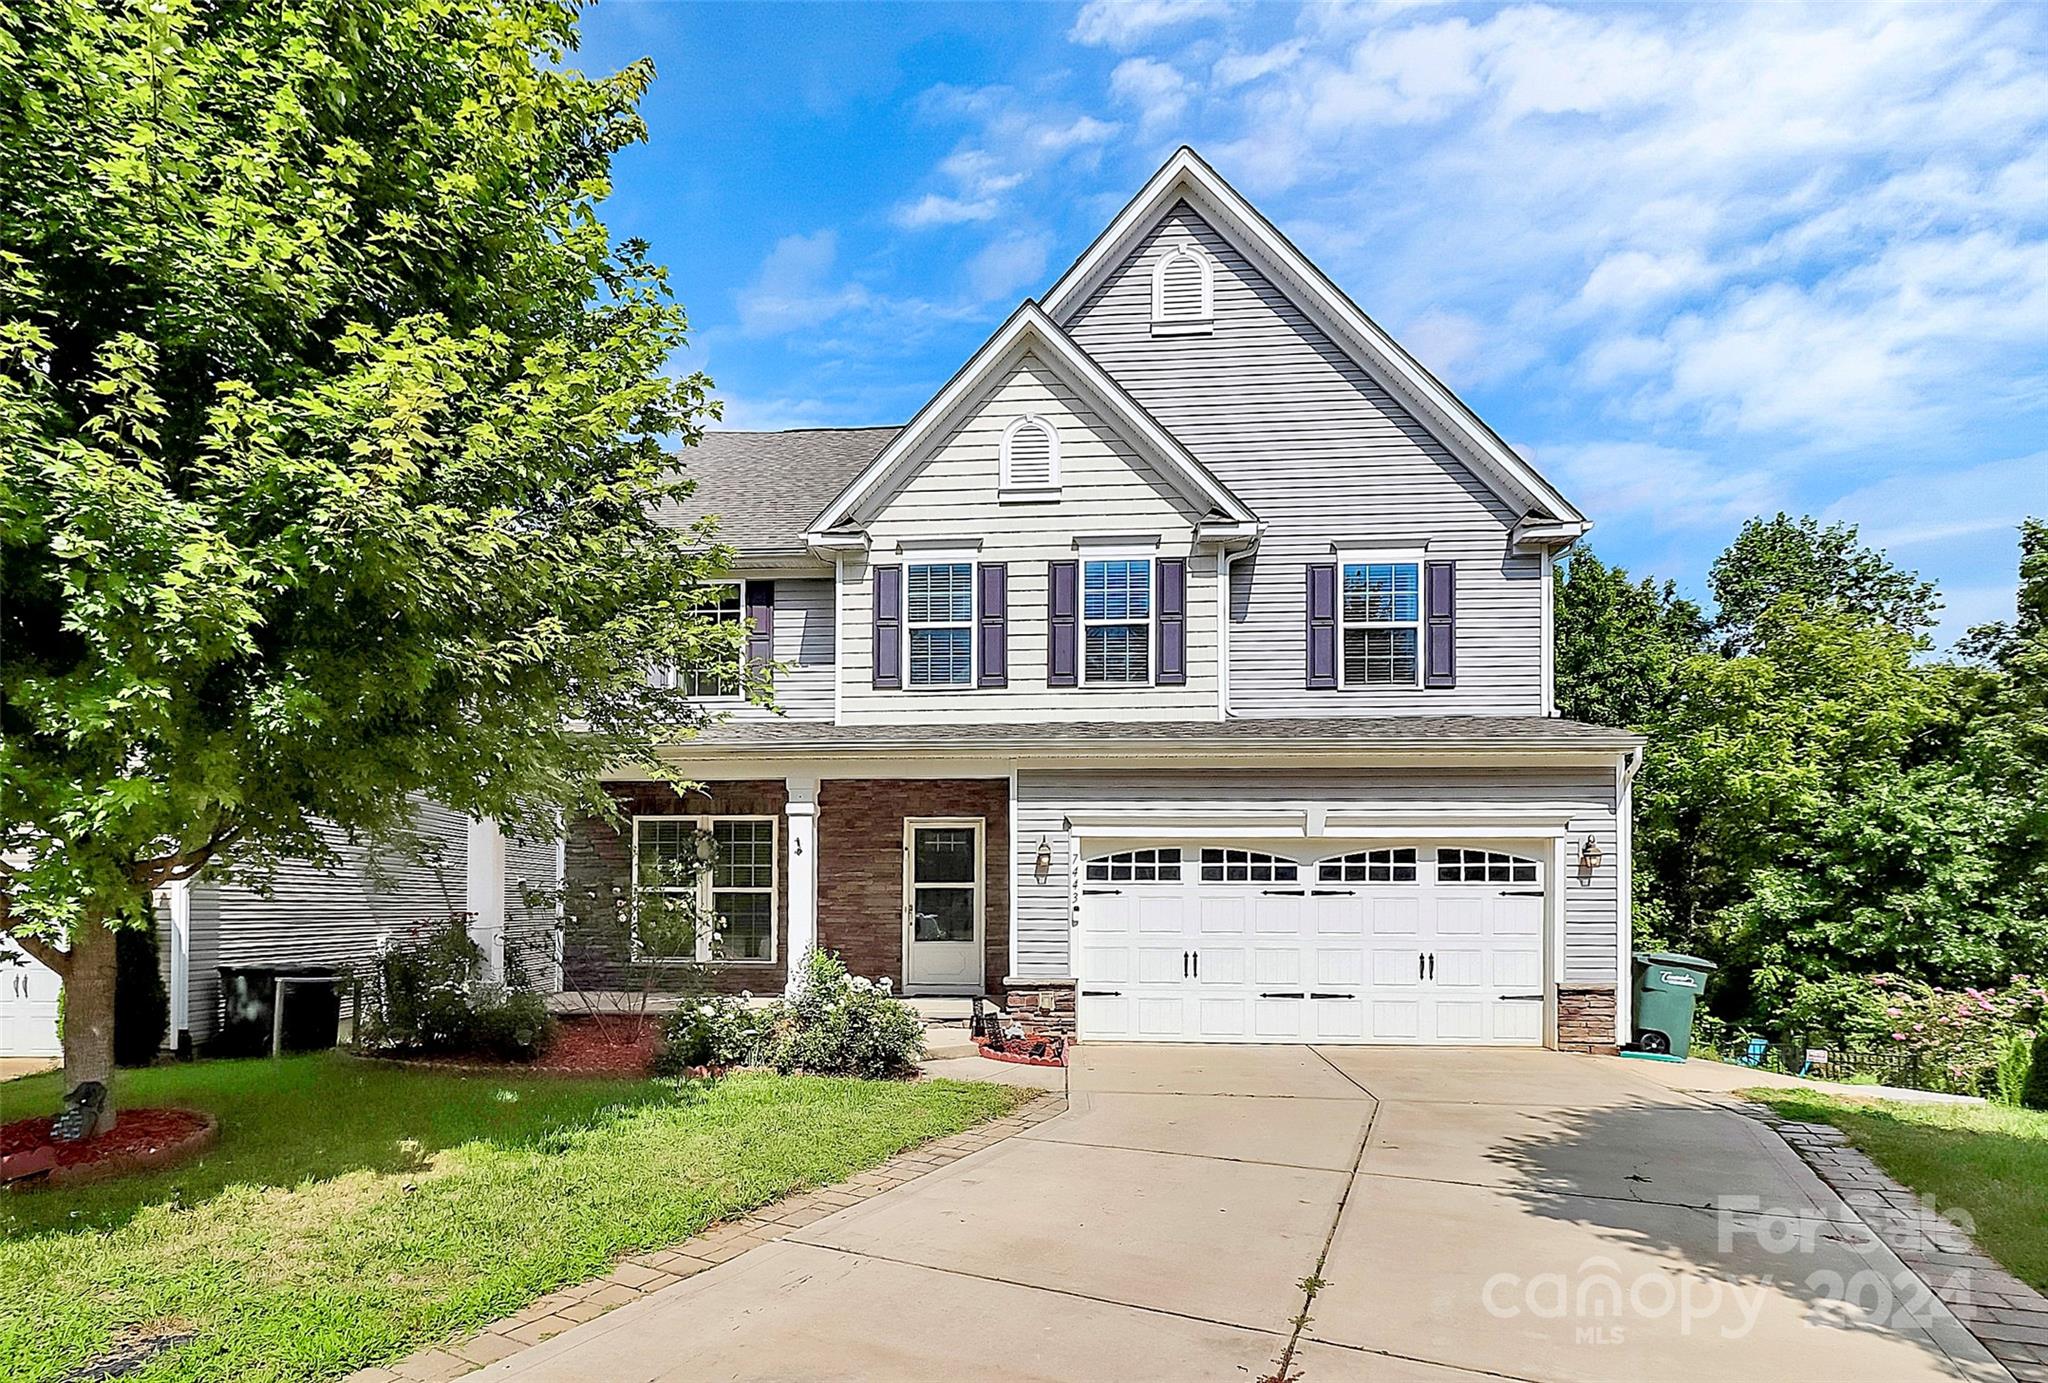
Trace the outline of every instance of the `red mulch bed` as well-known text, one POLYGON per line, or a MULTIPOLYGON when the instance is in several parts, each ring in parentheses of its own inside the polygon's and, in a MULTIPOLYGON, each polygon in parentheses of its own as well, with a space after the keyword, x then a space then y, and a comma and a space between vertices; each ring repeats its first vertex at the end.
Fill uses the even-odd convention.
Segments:
POLYGON ((646 1075, 659 1049, 663 1019, 652 1014, 644 1019, 622 1015, 599 1020, 587 1017, 565 1017, 558 1022, 555 1037, 540 1058, 532 1062, 520 1062, 482 1053, 425 1058, 399 1057, 379 1058, 417 1067, 485 1073, 519 1073, 543 1075, 637 1077, 646 1075))
POLYGON ((1029 1066, 1062 1067, 1067 1065, 1064 1042, 1056 1038, 1046 1041, 1047 1055, 1032 1055, 1028 1050, 1035 1038, 1006 1040, 1004 1050, 991 1047, 987 1038, 975 1038, 982 1057, 996 1061, 1029 1066), (1025 1047, 1023 1051, 1007 1049, 1025 1047))
POLYGON ((33 1178, 41 1184, 74 1183, 158 1168, 183 1159, 211 1146, 217 1139, 217 1121, 202 1112, 172 1108, 118 1109, 114 1129, 78 1143, 55 1144, 50 1141, 51 1116, 20 1119, 0 1126, 0 1185, 33 1178))

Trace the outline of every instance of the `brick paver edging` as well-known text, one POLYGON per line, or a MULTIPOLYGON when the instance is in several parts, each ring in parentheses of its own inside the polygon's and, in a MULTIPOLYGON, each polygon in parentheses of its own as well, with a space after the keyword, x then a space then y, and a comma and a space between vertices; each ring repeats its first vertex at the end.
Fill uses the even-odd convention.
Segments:
POLYGON ((1769 1126, 1927 1286, 1964 1326, 2020 1383, 2048 1383, 2048 1299, 1983 1253, 1965 1232, 1918 1195, 1882 1171, 1835 1126, 1787 1120, 1769 1105, 1732 1099, 1732 1108, 1769 1126))
POLYGON ((773 1202, 740 1218, 715 1224, 696 1236, 669 1247, 625 1256, 608 1275, 554 1291, 511 1315, 463 1338, 416 1352, 387 1366, 369 1368, 350 1375, 344 1383, 444 1383, 535 1345, 616 1307, 685 1279, 868 1198, 939 1169, 1065 1112, 1068 1102, 1056 1097, 1035 1097, 1007 1116, 910 1148, 843 1182, 773 1202))

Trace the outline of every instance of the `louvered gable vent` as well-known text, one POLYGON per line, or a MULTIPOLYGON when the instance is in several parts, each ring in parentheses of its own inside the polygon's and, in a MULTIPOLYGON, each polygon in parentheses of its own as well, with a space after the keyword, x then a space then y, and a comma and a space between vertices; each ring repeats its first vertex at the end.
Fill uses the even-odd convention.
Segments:
POLYGON ((1006 431, 1002 445, 1000 485, 1006 490, 1051 490, 1059 484, 1057 433, 1046 420, 1034 416, 1020 419, 1006 431))
POLYGON ((1166 251, 1155 268, 1153 313, 1155 325, 1206 326, 1213 318, 1212 269, 1209 259, 1190 243, 1181 243, 1166 251))

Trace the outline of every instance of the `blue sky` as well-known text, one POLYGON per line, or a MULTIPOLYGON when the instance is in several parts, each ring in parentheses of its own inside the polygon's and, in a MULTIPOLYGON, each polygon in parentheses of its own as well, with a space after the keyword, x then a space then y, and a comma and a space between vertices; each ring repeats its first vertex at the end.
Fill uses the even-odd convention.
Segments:
POLYGON ((2048 512, 2048 8, 1314 5, 1138 0, 1116 5, 726 5, 607 0, 586 15, 581 67, 604 71, 649 55, 660 75, 644 107, 652 140, 619 159, 607 223, 651 242, 694 320, 687 367, 710 373, 732 428, 903 422, 1025 296, 1041 293, 1179 142, 1194 144, 1378 319, 1595 518, 1598 553, 1701 593, 1706 566, 1749 514, 1786 509, 1852 520, 1899 561, 1939 581, 1950 607, 1940 638, 2011 611, 2017 519, 2048 512))

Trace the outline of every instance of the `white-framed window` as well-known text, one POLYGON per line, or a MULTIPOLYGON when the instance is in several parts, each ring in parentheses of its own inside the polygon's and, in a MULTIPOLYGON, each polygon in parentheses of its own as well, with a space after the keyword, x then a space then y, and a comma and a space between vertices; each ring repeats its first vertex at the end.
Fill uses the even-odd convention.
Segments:
MULTIPOLYGON (((649 679, 655 686, 682 689, 693 699, 709 701, 736 701, 742 697, 744 686, 745 653, 743 647, 727 662, 683 670, 669 664, 653 668, 649 679)), ((740 623, 746 619, 745 582, 738 580, 709 583, 720 588, 712 598, 699 607, 707 617, 717 623, 740 623)))
POLYGON ((1005 497, 1053 498, 1060 484, 1060 448, 1058 430, 1048 419, 1034 414, 1013 420, 1006 428, 1000 444, 999 489, 1005 497))
POLYGON ((909 563, 904 572, 904 614, 906 670, 905 685, 912 688, 973 686, 974 676, 974 597, 975 565, 971 560, 950 560, 909 563))
POLYGON ((1153 560, 1147 557, 1089 558, 1083 562, 1081 599, 1082 631, 1082 683, 1142 685, 1151 683, 1154 617, 1153 560))
POLYGON ((1317 867, 1317 882, 1322 883, 1412 883, 1418 880, 1417 849, 1413 847, 1390 847, 1349 853, 1320 861, 1317 867))
POLYGON ((1437 876, 1440 883, 1536 883, 1540 882, 1540 869, 1536 859, 1503 852, 1459 847, 1440 847, 1437 852, 1437 876))
POLYGON ((1154 335, 1210 333, 1213 329, 1214 264, 1206 252, 1190 240, 1180 240, 1165 250, 1154 265, 1152 285, 1152 321, 1154 335))
POLYGON ((716 920, 697 940, 695 957, 673 957, 728 963, 772 963, 775 958, 777 909, 776 889, 779 848, 779 823, 775 817, 666 815, 634 818, 633 885, 636 895, 644 883, 666 895, 686 895, 694 890, 701 917, 716 920), (670 876, 683 882, 660 882, 670 876))
POLYGON ((1084 866, 1084 878, 1090 882, 1179 882, 1182 877, 1182 852, 1177 846, 1128 850, 1100 856, 1087 860, 1084 866))
POLYGON ((1200 879, 1205 882, 1293 883, 1299 880, 1299 865, 1294 861, 1253 850, 1206 846, 1201 852, 1200 879))
POLYGON ((1419 687, 1421 668, 1420 645, 1424 613, 1419 553, 1349 554, 1339 564, 1340 686, 1366 686, 1419 687))

